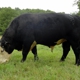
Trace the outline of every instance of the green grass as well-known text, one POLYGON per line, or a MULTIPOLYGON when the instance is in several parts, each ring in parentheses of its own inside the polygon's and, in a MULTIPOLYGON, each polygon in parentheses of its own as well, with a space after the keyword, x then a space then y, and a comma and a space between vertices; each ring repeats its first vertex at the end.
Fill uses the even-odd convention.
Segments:
POLYGON ((50 48, 44 46, 38 45, 38 52, 39 60, 34 62, 34 58, 32 53, 30 52, 28 55, 27 60, 23 63, 20 62, 20 61, 22 57, 22 56, 21 52, 15 50, 12 54, 12 55, 9 62, 2 64, 0 64, 0 80, 80 80, 80 67, 79 67, 75 65, 74 66, 75 61, 75 57, 72 50, 69 53, 65 61, 63 62, 61 62, 59 61, 62 55, 62 50, 61 45, 55 47, 53 53, 51 52, 50 48))

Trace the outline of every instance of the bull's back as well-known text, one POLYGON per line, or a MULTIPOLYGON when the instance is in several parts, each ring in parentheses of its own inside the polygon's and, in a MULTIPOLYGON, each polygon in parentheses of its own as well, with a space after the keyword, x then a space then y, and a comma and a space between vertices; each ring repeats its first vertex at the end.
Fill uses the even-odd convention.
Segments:
POLYGON ((52 42, 55 42, 59 40, 60 39, 66 38, 65 37, 69 31, 70 33, 72 28, 72 23, 71 19, 72 20, 70 16, 70 15, 58 13, 48 13, 42 14, 43 13, 39 14, 25 14, 18 17, 19 25, 18 31, 19 30, 18 32, 22 35, 19 36, 23 35, 22 36, 26 35, 24 36, 34 36, 34 39, 37 43, 42 44, 46 44, 44 45, 50 44, 50 45, 54 43, 52 42))
POLYGON ((62 15, 58 14, 56 14, 52 13, 54 14, 50 14, 42 15, 42 17, 39 13, 40 16, 36 16, 38 17, 38 20, 40 17, 40 20, 37 21, 34 27, 34 31, 35 35, 34 33, 35 39, 37 42, 37 43, 46 44, 44 45, 51 44, 55 44, 52 42, 55 42, 59 40, 60 39, 66 38, 64 37, 67 35, 67 31, 68 33, 71 29, 68 27, 72 26, 70 21, 66 16, 61 14, 62 15))

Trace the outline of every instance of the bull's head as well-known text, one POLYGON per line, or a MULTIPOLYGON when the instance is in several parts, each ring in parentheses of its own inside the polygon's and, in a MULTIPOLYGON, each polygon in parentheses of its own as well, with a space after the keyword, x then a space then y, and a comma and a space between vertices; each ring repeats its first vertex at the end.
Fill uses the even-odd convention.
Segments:
MULTIPOLYGON (((5 62, 9 61, 10 55, 11 54, 8 54, 1 46, 0 48, 0 64, 5 62)), ((1 40, 0 42, 0 47, 1 45, 1 40)))
POLYGON ((14 49, 12 45, 10 45, 12 44, 6 41, 2 38, 0 41, 0 46, 3 48, 2 53, 5 49, 6 52, 8 52, 8 54, 11 54, 14 49))

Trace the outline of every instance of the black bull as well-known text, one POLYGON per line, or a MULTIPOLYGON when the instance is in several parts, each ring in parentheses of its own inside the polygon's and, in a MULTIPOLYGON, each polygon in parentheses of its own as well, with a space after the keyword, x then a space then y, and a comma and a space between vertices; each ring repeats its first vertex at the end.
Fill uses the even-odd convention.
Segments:
POLYGON ((45 14, 24 14, 19 16, 12 21, 9 26, 5 31, 1 39, 1 46, 4 50, 10 54, 14 49, 21 50, 22 50, 22 53, 23 57, 21 61, 25 61, 29 51, 31 50, 34 55, 34 59, 38 59, 36 45, 39 44, 45 45, 51 48, 52 50, 53 46, 54 46, 63 42, 64 42, 63 45, 63 55, 61 59, 62 60, 64 60, 65 59, 67 54, 69 50, 70 44, 75 54, 76 62, 77 65, 80 65, 80 17, 75 15, 73 17, 73 15, 57 13, 47 13, 45 14), (68 41, 69 45, 65 43, 67 43, 68 41))

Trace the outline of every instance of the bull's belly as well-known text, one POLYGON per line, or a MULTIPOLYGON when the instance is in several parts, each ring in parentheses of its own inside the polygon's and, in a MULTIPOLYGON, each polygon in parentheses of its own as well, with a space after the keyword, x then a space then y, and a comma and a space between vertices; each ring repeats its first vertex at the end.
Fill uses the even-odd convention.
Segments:
POLYGON ((66 41, 66 39, 61 39, 57 40, 58 41, 51 43, 53 44, 50 43, 49 45, 49 42, 45 44, 46 43, 37 43, 37 41, 33 41, 32 46, 31 44, 30 50, 31 50, 38 44, 46 45, 47 46, 51 48, 51 52, 52 52, 55 45, 58 45, 66 41))
POLYGON ((66 39, 60 39, 54 43, 56 43, 56 45, 58 45, 66 41, 66 39))
MULTIPOLYGON (((57 41, 53 43, 57 43, 55 44, 58 45, 66 41, 66 39, 60 39, 57 41)), ((53 49, 55 45, 51 46, 50 45, 51 51, 52 53, 53 51, 53 49)))

